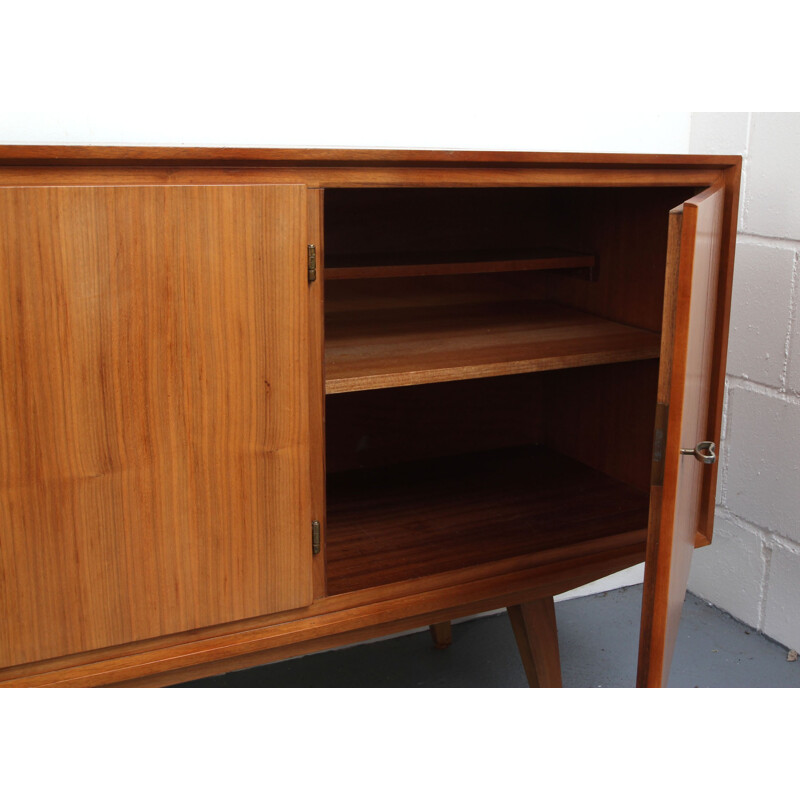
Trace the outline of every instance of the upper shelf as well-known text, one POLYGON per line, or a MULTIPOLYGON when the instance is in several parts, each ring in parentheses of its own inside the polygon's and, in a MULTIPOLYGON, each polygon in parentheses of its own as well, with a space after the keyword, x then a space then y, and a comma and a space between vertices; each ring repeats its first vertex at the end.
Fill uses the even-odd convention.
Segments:
POLYGON ((418 276, 565 269, 584 269, 591 272, 595 265, 595 257, 590 254, 574 253, 548 248, 537 248, 536 250, 514 251, 471 251, 435 252, 407 254, 367 254, 351 255, 325 254, 325 279, 330 280, 366 278, 414 277, 418 276))
POLYGON ((326 394, 540 371, 653 358, 658 358, 660 339, 656 333, 617 323, 563 306, 540 302, 514 302, 337 311, 326 314, 325 344, 326 394))

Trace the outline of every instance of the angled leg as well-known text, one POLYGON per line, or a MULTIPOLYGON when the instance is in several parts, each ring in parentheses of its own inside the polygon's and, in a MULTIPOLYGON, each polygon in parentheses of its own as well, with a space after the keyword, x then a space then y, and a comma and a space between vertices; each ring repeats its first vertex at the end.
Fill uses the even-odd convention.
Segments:
POLYGON ((450 620, 445 622, 437 623, 430 626, 431 635, 436 649, 444 649, 448 647, 452 644, 452 633, 450 620))
POLYGON ((553 597, 546 597, 516 606, 508 607, 508 613, 528 680, 529 686, 533 688, 560 688, 562 684, 556 622, 553 597))

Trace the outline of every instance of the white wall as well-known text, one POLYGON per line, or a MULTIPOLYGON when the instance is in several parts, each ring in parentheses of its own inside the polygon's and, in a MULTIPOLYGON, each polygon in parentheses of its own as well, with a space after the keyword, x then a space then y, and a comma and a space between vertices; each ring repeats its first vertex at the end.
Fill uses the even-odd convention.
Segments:
MULTIPOLYGON (((633 72, 623 52, 609 46, 610 30, 598 38, 596 26, 606 21, 606 10, 584 10, 581 27, 574 25, 575 8, 561 11, 504 0, 494 0, 490 7, 470 0, 406 0, 401 4, 341 0, 337 3, 230 0, 219 5, 181 0, 140 0, 134 4, 74 0, 69 3, 30 0, 4 4, 0 22, 0 143, 312 146, 643 152, 687 152, 690 114, 648 109, 644 86, 653 91, 653 77, 633 72), (609 72, 622 71, 625 88, 637 93, 636 105, 623 101, 615 110, 611 93, 620 84, 609 72), (559 35, 568 29, 571 47, 566 54, 559 35), (603 59, 592 60, 591 47, 598 47, 603 59)), ((671 84, 675 67, 664 64, 671 84)), ((629 43, 627 30, 618 34, 629 43)))
MULTIPOLYGON (((326 114, 301 96, 282 97, 282 105, 262 103, 221 110, 214 105, 183 109, 155 107, 131 114, 129 110, 95 104, 48 110, 6 110, 0 114, 0 143, 107 144, 321 147, 420 148, 492 150, 687 153, 690 114, 658 112, 564 112, 557 115, 537 109, 534 105, 509 104, 494 108, 463 97, 437 108, 438 87, 429 85, 428 91, 417 95, 413 106, 395 115, 369 101, 326 114)), ((521 76, 516 90, 522 93, 524 80, 521 76)))
POLYGON ((744 174, 737 242, 723 428, 714 545, 695 553, 689 589, 790 648, 800 649, 800 324, 798 320, 800 249, 800 113, 758 113, 726 114, 702 113, 692 114, 691 151, 699 153, 738 153, 744 155, 744 174))
MULTIPOLYGON (((607 10, 584 10, 575 26, 576 9, 564 8, 559 17, 552 9, 503 0, 487 5, 469 0, 406 0, 402 4, 346 1, 334 3, 230 0, 218 5, 180 0, 140 0, 134 4, 74 0, 68 4, 30 0, 5 4, 0 19, 0 143, 36 143, 311 146, 643 152, 687 152, 690 114, 647 109, 648 96, 662 101, 656 108, 670 107, 653 89, 653 78, 630 70, 629 59, 610 43, 611 30, 598 37, 596 26, 606 22, 607 10), (626 89, 636 93, 636 103, 609 101, 620 70, 626 89), (568 30, 571 47, 567 51, 558 38, 568 30), (603 58, 593 59, 590 48, 597 46, 603 58)), ((621 27, 618 34, 628 43, 632 37, 621 27)), ((675 67, 664 64, 671 84, 675 67)))

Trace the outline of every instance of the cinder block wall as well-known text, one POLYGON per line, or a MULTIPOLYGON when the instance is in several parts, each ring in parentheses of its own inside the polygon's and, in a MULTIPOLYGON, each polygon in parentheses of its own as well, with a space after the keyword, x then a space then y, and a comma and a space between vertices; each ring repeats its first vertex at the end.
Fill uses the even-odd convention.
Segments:
POLYGON ((800 322, 798 316, 800 285, 800 113, 694 113, 691 120, 690 151, 696 153, 740 153, 745 159, 737 242, 714 545, 695 553, 689 584, 690 590, 788 647, 800 650, 800 322))

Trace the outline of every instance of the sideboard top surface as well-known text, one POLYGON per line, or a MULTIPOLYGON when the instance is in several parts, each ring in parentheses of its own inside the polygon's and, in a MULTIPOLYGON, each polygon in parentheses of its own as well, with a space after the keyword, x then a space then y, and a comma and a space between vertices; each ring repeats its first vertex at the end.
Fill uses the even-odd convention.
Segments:
POLYGON ((573 167, 588 166, 669 168, 674 167, 704 167, 721 168, 741 165, 741 155, 644 154, 486 151, 407 149, 401 150, 379 149, 321 148, 298 149, 225 147, 106 146, 60 145, 37 145, 0 145, 0 165, 10 166, 61 165, 68 163, 76 166, 137 164, 148 165, 170 163, 184 165, 201 165, 300 166, 317 167, 329 165, 361 167, 374 166, 459 166, 573 167))

